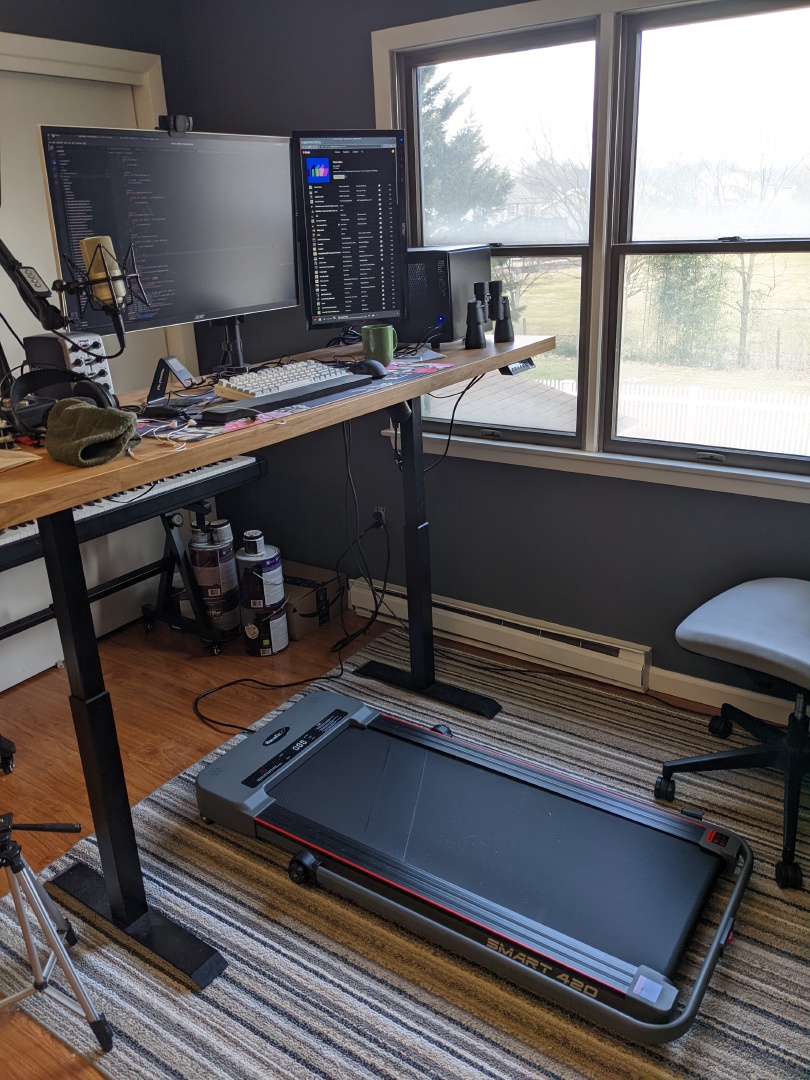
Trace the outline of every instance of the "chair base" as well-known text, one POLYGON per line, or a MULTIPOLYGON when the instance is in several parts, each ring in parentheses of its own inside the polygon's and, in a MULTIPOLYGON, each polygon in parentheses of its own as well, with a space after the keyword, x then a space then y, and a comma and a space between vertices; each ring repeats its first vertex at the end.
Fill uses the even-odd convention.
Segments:
POLYGON ((784 778, 783 856, 776 865, 775 878, 781 888, 801 888, 802 880, 801 868, 795 861, 800 795, 803 776, 810 771, 810 740, 804 693, 797 695, 796 707, 790 717, 787 728, 776 726, 743 712, 728 704, 723 705, 719 716, 711 718, 710 731, 723 737, 728 736, 734 723, 760 740, 758 745, 666 762, 662 765, 662 774, 656 781, 654 793, 656 798, 673 801, 675 794, 674 774, 680 772, 701 772, 747 768, 776 768, 782 771, 784 778))

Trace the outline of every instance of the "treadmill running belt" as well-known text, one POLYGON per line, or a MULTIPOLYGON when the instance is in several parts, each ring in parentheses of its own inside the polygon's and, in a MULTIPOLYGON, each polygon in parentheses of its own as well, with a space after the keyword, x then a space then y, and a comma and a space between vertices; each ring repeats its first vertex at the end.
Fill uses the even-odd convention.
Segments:
POLYGON ((631 963, 647 965, 671 977, 718 872, 720 861, 692 843, 493 771, 393 737, 376 729, 347 728, 272 788, 276 805, 398 860, 631 963))

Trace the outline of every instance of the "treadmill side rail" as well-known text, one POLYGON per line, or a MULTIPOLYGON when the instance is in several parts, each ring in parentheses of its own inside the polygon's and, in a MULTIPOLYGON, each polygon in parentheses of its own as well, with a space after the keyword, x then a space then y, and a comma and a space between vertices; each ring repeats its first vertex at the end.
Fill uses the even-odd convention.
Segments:
POLYGON ((752 872, 753 856, 748 843, 740 840, 742 863, 733 889, 707 951, 697 979, 681 1011, 677 1012, 677 988, 657 973, 643 967, 637 969, 637 982, 647 978, 666 985, 659 999, 659 1008, 636 1008, 642 996, 635 994, 636 1003, 629 1006, 642 1015, 631 1015, 601 1001, 584 985, 572 979, 563 981, 527 965, 520 960, 482 945, 474 940, 385 897, 355 881, 319 865, 315 874, 317 884, 409 929, 498 974, 539 996, 553 1001, 614 1033, 642 1045, 661 1045, 681 1037, 695 1020, 712 975, 732 931, 735 915, 752 872))

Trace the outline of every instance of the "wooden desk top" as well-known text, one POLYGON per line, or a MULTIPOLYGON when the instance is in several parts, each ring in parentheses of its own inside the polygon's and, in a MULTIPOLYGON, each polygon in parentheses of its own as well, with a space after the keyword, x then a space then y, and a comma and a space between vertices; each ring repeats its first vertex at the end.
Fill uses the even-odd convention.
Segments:
MULTIPOLYGON (((278 421, 263 421, 195 443, 189 443, 181 453, 153 439, 144 439, 132 456, 123 456, 107 464, 83 469, 56 462, 43 449, 36 452, 41 460, 0 473, 0 528, 34 519, 177 473, 251 451, 350 420, 463 381, 511 363, 555 349, 555 337, 534 338, 526 336, 509 343, 495 344, 488 338, 486 348, 466 351, 462 346, 446 347, 446 357, 454 366, 404 382, 386 384, 386 380, 376 380, 360 395, 328 402, 278 421)), ((343 350, 330 349, 300 354, 300 359, 324 355, 331 358, 343 350)))

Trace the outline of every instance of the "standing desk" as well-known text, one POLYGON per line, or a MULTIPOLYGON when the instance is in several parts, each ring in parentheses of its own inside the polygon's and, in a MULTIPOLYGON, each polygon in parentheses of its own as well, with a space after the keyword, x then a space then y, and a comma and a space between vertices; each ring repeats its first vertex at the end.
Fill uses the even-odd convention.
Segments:
MULTIPOLYGON (((70 687, 70 705, 100 854, 101 875, 78 863, 53 880, 60 887, 203 988, 227 966, 218 952, 148 906, 111 701, 104 682, 72 507, 166 477, 178 468, 176 458, 164 445, 146 439, 133 454, 103 465, 85 469, 62 465, 40 450, 41 460, 0 474, 0 529, 36 518, 70 687)), ((404 538, 409 624, 410 671, 396 680, 416 691, 451 700, 456 689, 435 682, 428 526, 425 501, 420 396, 554 349, 555 337, 518 337, 514 342, 495 344, 489 339, 481 350, 447 349, 446 356, 454 365, 408 381, 386 385, 386 380, 376 380, 360 393, 324 402, 316 407, 287 416, 283 424, 264 421, 185 446, 182 468, 189 469, 253 451, 406 402, 412 412, 400 425, 403 464, 404 538)), ((352 350, 331 350, 301 354, 329 358, 352 350)), ((457 703, 476 709, 461 690, 457 703)))

